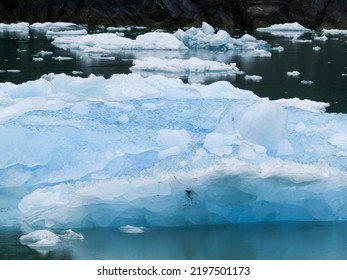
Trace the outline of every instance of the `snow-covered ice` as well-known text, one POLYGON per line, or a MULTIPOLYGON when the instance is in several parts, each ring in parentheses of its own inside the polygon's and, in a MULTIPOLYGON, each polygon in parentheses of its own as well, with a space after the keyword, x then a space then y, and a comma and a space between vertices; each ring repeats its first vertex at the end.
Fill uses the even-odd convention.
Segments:
POLYGON ((287 72, 287 76, 291 76, 296 77, 301 75, 301 73, 300 72, 295 70, 296 71, 289 71, 287 72))
POLYGON ((142 227, 138 227, 129 225, 125 225, 127 226, 123 226, 119 227, 119 230, 125 233, 133 234, 137 234, 144 233, 146 229, 147 228, 142 227))
POLYGON ((80 26, 74 23, 66 22, 38 22, 30 24, 30 29, 36 30, 44 32, 51 31, 56 31, 71 30, 75 30, 82 29, 80 26))
POLYGON ((297 39, 305 33, 312 31, 296 22, 293 23, 274 24, 268 27, 262 28, 257 28, 256 30, 260 32, 266 32, 271 34, 271 35, 297 39))
POLYGON ((216 33, 212 26, 205 22, 203 22, 201 28, 192 27, 185 31, 181 29, 177 30, 173 35, 185 44, 188 48, 208 48, 224 50, 233 49, 242 49, 247 50, 264 49, 269 47, 267 43, 262 40, 258 40, 254 37, 248 34, 243 35, 241 38, 237 39, 229 35, 229 33, 224 30, 218 30, 216 33))
POLYGON ((168 50, 184 50, 188 48, 172 34, 161 32, 149 32, 138 36, 134 39, 126 38, 113 33, 108 33, 90 34, 82 36, 77 36, 59 37, 53 40, 52 44, 63 49, 70 49, 79 52, 83 52, 87 53, 92 52, 107 53, 118 50, 125 49, 145 49, 168 50))
MULTIPOLYGON (((195 84, 184 84, 181 80, 155 75, 145 78, 135 74, 115 75, 108 79, 91 75, 87 78, 49 74, 37 80, 17 85, 6 83, 0 84, 0 183, 0 193, 5 194, 12 190, 19 200, 8 201, 8 209, 19 209, 18 218, 22 224, 39 227, 66 228, 133 225, 137 227, 166 226, 283 220, 347 220, 346 191, 346 172, 347 152, 345 143, 347 132, 347 115, 323 113, 328 104, 306 100, 292 99, 273 101, 257 96, 250 91, 238 89, 228 82, 222 81, 207 85, 195 84)), ((9 210, 1 216, 10 215, 9 210)))
POLYGON ((260 82, 262 79, 262 77, 258 75, 245 75, 245 79, 248 80, 254 81, 256 82, 260 82))
POLYGON ((34 249, 40 253, 45 254, 52 250, 54 250, 57 245, 62 242, 70 240, 84 240, 83 234, 77 233, 70 229, 61 231, 61 232, 56 234, 49 230, 45 229, 35 230, 27 234, 22 235, 19 239, 22 244, 28 246, 33 249, 34 249))
POLYGON ((347 35, 347 30, 345 29, 324 29, 322 30, 323 34, 332 35, 347 35))
POLYGON ((180 73, 193 73, 216 72, 222 72, 243 73, 236 67, 236 63, 225 64, 221 62, 215 61, 203 60, 196 57, 191 57, 188 59, 164 59, 153 57, 146 57, 142 59, 135 59, 133 62, 133 66, 129 69, 132 71, 150 71, 157 72, 180 73))

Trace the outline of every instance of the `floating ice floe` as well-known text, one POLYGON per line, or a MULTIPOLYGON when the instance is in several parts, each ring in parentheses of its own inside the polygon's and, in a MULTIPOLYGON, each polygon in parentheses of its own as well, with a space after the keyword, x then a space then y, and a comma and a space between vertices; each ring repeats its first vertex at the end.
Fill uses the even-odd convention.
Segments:
POLYGON ((57 31, 49 30, 46 32, 46 36, 51 37, 68 36, 75 36, 86 35, 88 34, 87 30, 83 29, 78 29, 80 30, 69 30, 57 31))
POLYGON ((266 32, 271 34, 271 35, 291 38, 295 38, 296 39, 303 35, 304 33, 309 32, 312 30, 308 29, 296 22, 293 23, 275 24, 268 27, 262 28, 257 28, 256 30, 260 32, 266 32))
POLYGON ((71 57, 67 57, 59 56, 57 57, 52 57, 52 59, 59 61, 70 60, 74 59, 71 57))
POLYGON ((345 29, 324 29, 322 30, 323 34, 334 35, 347 35, 347 30, 345 29))
POLYGON ((129 225, 125 225, 127 226, 123 226, 119 227, 119 230, 125 233, 133 234, 137 234, 144 233, 146 229, 147 228, 142 227, 138 227, 129 225))
MULTIPOLYGON (((123 50, 187 50, 190 48, 210 48, 224 50, 232 49, 255 50, 268 48, 269 46, 267 42, 259 40, 252 36, 247 34, 238 39, 233 38, 225 30, 219 30, 216 34, 213 27, 204 22, 201 28, 191 28, 185 31, 179 29, 173 34, 165 32, 149 32, 138 36, 134 39, 126 38, 113 33, 107 33, 91 34, 83 36, 67 37, 63 36, 55 39, 52 43, 56 46, 65 49, 69 49, 83 53, 108 53, 112 51, 123 50)), ((259 55, 266 54, 263 52, 259 52, 259 55)), ((265 52, 268 57, 271 53, 265 52)))
POLYGON ((306 85, 312 85, 314 82, 310 80, 301 80, 301 82, 300 80, 301 84, 306 85))
POLYGON ((70 229, 66 230, 63 230, 60 234, 56 234, 49 230, 44 229, 42 230, 36 230, 27 234, 20 236, 19 241, 24 245, 28 246, 33 249, 34 249, 40 253, 45 254, 54 249, 60 242, 68 240, 84 240, 82 234, 74 232, 70 229))
POLYGON ((108 53, 111 51, 126 49, 145 49, 168 50, 184 50, 188 48, 175 37, 172 34, 160 32, 151 32, 137 36, 136 39, 125 38, 113 33, 109 33, 91 34, 83 36, 65 37, 60 37, 53 40, 52 44, 63 49, 69 49, 80 52, 90 53, 108 53))
POLYGON ((315 36, 314 35, 313 40, 323 41, 323 42, 329 39, 328 38, 328 37, 324 35, 320 36, 315 36))
POLYGON ((29 23, 25 22, 22 22, 18 23, 9 23, 11 24, 0 23, 0 32, 3 31, 8 31, 17 32, 15 31, 22 32, 27 32, 29 29, 29 23))
POLYGON ((257 75, 245 75, 245 79, 248 80, 254 81, 256 82, 260 82, 262 79, 262 77, 257 75))
POLYGON ((302 74, 298 71, 288 71, 287 74, 287 76, 291 76, 296 77, 300 76, 302 74))
POLYGON ((316 46, 312 48, 313 50, 318 52, 319 51, 322 49, 318 46, 316 46))
MULTIPOLYGON (((346 167, 347 151, 344 143, 347 133, 347 115, 323 113, 327 103, 301 100, 272 101, 260 98, 250 91, 238 89, 228 82, 222 81, 207 85, 185 84, 180 80, 156 75, 145 78, 138 75, 115 75, 108 79, 92 76, 85 78, 51 74, 38 80, 16 85, 9 83, 0 84, 0 182, 0 192, 3 200, 12 190, 17 198, 7 208, 19 209, 21 222, 37 226, 56 228, 137 225, 146 226, 180 226, 184 225, 283 220, 347 220, 346 191, 347 171, 346 167)), ((9 211, 2 213, 2 218, 11 215, 9 211)))
POLYGON ((35 22, 37 23, 30 24, 30 29, 46 32, 50 30, 53 31, 73 30, 81 29, 82 28, 78 25, 74 23, 66 22, 45 22, 43 23, 39 22, 35 22))
POLYGON ((216 72, 222 72, 243 73, 236 67, 236 63, 225 64, 221 62, 215 61, 203 60, 196 57, 192 57, 188 59, 164 59, 153 57, 148 57, 141 59, 135 59, 133 62, 133 66, 129 69, 132 71, 150 71, 157 72, 180 73, 193 73, 216 72))
POLYGON ((230 36, 229 33, 223 30, 218 30, 216 33, 212 26, 205 22, 203 22, 201 28, 192 27, 185 31, 181 29, 177 30, 173 35, 175 36, 189 48, 209 48, 226 50, 231 49, 242 49, 251 50, 268 48, 268 43, 262 40, 258 40, 254 37, 248 34, 243 35, 241 38, 237 39, 230 36))
POLYGON ((52 232, 48 230, 37 230, 30 233, 23 235, 20 237, 20 241, 24 243, 24 244, 34 248, 43 247, 55 247, 60 240, 58 236, 52 232))

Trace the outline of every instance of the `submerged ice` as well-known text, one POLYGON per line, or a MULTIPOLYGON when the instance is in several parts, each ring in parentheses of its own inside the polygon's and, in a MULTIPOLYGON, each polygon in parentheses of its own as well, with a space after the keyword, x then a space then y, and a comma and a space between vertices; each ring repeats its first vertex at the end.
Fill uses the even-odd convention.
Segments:
POLYGON ((270 100, 258 97, 250 91, 238 89, 228 82, 216 82, 210 85, 184 84, 181 80, 155 75, 145 78, 135 74, 115 75, 108 79, 91 75, 86 78, 49 74, 37 80, 17 85, 9 83, 0 84, 0 189, 1 196, 6 204, 6 211, 0 212, 1 219, 16 219, 31 226, 65 228, 130 225, 134 227, 165 226, 282 220, 347 220, 346 190, 347 138, 346 114, 324 114, 327 104, 307 100, 293 99, 270 100))

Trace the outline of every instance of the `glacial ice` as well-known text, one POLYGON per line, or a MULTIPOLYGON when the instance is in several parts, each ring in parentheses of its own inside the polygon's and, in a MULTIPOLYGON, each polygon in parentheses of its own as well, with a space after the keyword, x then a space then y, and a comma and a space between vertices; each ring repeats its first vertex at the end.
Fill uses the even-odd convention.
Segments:
MULTIPOLYGON (((268 42, 262 40, 258 40, 254 37, 248 34, 243 35, 240 39, 233 38, 225 30, 220 30, 216 33, 213 27, 203 21, 201 29, 193 27, 185 31, 179 29, 173 34, 161 31, 149 32, 138 36, 134 39, 127 38, 113 33, 107 33, 91 34, 80 36, 62 36, 53 40, 52 44, 59 48, 72 50, 77 52, 88 53, 109 53, 113 51, 122 50, 176 50, 180 51, 197 48, 208 48, 220 50, 236 49, 249 50, 261 50, 269 48, 268 42)), ((265 52, 268 57, 272 53, 265 52)), ((262 52, 257 55, 265 54, 262 52)))
POLYGON ((29 233, 22 235, 19 239, 22 244, 34 249, 40 253, 45 254, 54 249, 59 243, 70 240, 84 240, 83 234, 77 233, 70 229, 61 231, 61 232, 56 234, 49 230, 44 229, 42 230, 35 230, 29 233))
POLYGON ((270 34, 275 36, 279 36, 297 39, 305 33, 312 31, 296 22, 293 23, 274 24, 268 27, 262 28, 257 28, 256 30, 260 32, 265 32, 270 33, 270 34))
POLYGON ((196 57, 191 57, 188 59, 164 59, 153 57, 146 57, 142 59, 137 59, 133 60, 133 66, 129 69, 133 72, 151 71, 154 72, 179 73, 194 73, 217 72, 224 72, 235 73, 239 74, 243 73, 236 67, 236 63, 231 63, 227 64, 217 61, 203 60, 196 57))
POLYGON ((180 80, 157 75, 145 78, 135 74, 115 75, 108 79, 92 75, 87 78, 49 74, 37 80, 17 85, 6 83, 0 84, 0 193, 7 209, 0 214, 1 220, 17 217, 17 221, 34 227, 68 228, 131 225, 135 227, 166 226, 283 220, 347 220, 346 190, 347 138, 346 114, 328 114, 323 111, 329 104, 306 100, 294 99, 270 100, 256 96, 253 92, 239 89, 224 80, 209 85, 185 84, 180 80))
POLYGON ((331 35, 347 35, 347 30, 345 29, 324 29, 322 30, 324 34, 331 35))

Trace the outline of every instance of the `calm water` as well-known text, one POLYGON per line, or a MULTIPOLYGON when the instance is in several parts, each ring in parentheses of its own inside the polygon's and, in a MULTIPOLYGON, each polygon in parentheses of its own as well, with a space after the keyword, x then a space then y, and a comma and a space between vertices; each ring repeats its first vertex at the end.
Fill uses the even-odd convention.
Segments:
POLYGON ((347 259, 347 223, 337 222, 309 222, 281 222, 277 223, 242 224, 185 227, 177 228, 152 228, 141 234, 132 234, 124 233, 115 228, 75 229, 84 235, 84 241, 64 241, 53 250, 40 252, 34 250, 20 244, 18 239, 21 234, 18 229, 0 229, 0 259, 87 259, 91 260, 104 259, 126 259, 130 260, 157 259, 190 259, 194 260, 205 259, 220 259, 279 260, 283 259, 288 260, 294 259, 299 260, 309 259, 328 260, 347 259))
MULTIPOLYGON (((284 47, 284 53, 272 52, 272 58, 255 57, 238 52, 219 53, 203 50, 180 53, 175 52, 127 51, 111 54, 115 59, 104 59, 84 56, 55 48, 50 44, 51 40, 40 33, 30 31, 30 39, 25 35, 18 33, 10 33, 0 32, 0 70, 20 70, 18 71, 0 71, 0 82, 12 82, 17 84, 30 80, 34 80, 48 73, 63 73, 72 74, 72 71, 80 71, 79 76, 86 77, 92 73, 108 77, 116 73, 130 73, 129 68, 132 64, 132 59, 150 56, 187 58, 191 55, 206 59, 213 59, 227 63, 236 62, 238 67, 249 75, 259 75, 263 77, 261 82, 246 81, 242 75, 194 75, 182 78, 187 82, 209 83, 219 80, 228 80, 238 87, 252 90, 258 95, 274 99, 296 97, 331 103, 330 112, 347 112, 347 71, 347 36, 330 37, 327 42, 315 41, 308 43, 294 43, 289 39, 256 33, 257 38, 266 40, 273 45, 278 44, 284 47), (54 52, 52 56, 70 56, 73 60, 61 61, 52 60, 50 55, 42 61, 34 61, 33 57, 42 50, 54 52), (301 71, 301 78, 287 77, 286 71, 301 71), (314 81, 313 85, 301 85, 301 79, 314 81), (311 49, 317 45, 322 49, 317 52, 311 49)), ((85 240, 64 242, 51 251, 38 252, 20 244, 19 237, 22 233, 18 228, 0 227, 0 259, 347 259, 347 223, 335 222, 324 223, 282 222, 272 223, 206 226, 181 228, 153 228, 142 234, 125 234, 116 229, 75 229, 84 235, 85 240)), ((311 33, 306 37, 313 38, 311 33)))

